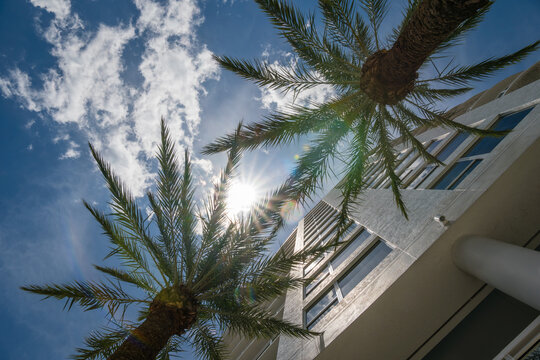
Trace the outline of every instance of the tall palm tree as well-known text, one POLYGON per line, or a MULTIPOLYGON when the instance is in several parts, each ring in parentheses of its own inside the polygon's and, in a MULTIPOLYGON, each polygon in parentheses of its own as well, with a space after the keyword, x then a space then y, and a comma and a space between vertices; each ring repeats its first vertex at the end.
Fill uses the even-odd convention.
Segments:
POLYGON ((112 195, 111 214, 106 214, 86 202, 85 205, 101 226, 113 246, 109 256, 117 256, 121 261, 122 267, 94 266, 111 279, 107 282, 74 281, 66 284, 37 285, 23 286, 23 290, 49 297, 65 300, 68 308, 76 304, 86 310, 105 309, 113 325, 91 334, 86 340, 86 348, 79 349, 75 359, 96 359, 105 358, 113 360, 168 359, 169 353, 180 350, 185 342, 192 343, 200 359, 221 359, 226 352, 221 340, 224 329, 244 336, 272 338, 279 334, 300 337, 310 337, 313 333, 297 325, 275 318, 264 306, 265 302, 283 294, 287 289, 302 286, 306 280, 288 275, 291 267, 301 263, 309 257, 320 255, 338 243, 289 254, 281 251, 271 257, 268 251, 275 236, 274 223, 280 219, 279 208, 284 198, 279 189, 262 200, 253 210, 236 220, 228 219, 225 202, 227 189, 240 158, 240 150, 233 146, 228 154, 228 162, 203 211, 195 211, 191 164, 186 151, 182 174, 176 160, 175 149, 167 128, 162 119, 161 128, 161 144, 157 153, 160 166, 156 194, 148 193, 148 200, 153 216, 150 220, 142 213, 137 203, 119 179, 91 145, 91 151, 112 195), (130 321, 123 316, 130 305, 139 305, 140 311, 137 321, 130 321), (203 227, 200 234, 196 231, 198 220, 203 227))
POLYGON ((275 112, 262 121, 244 126, 238 135, 231 134, 219 138, 205 148, 204 153, 209 154, 224 151, 231 148, 234 139, 238 139, 240 147, 249 149, 288 144, 305 135, 315 135, 308 149, 298 160, 289 181, 292 186, 291 195, 300 203, 322 185, 328 174, 330 165, 338 158, 344 162, 343 178, 339 185, 342 195, 340 216, 344 223, 350 206, 365 187, 364 176, 368 164, 375 162, 383 164, 385 173, 390 180, 395 200, 402 213, 407 216, 400 192, 400 179, 396 172, 396 154, 393 149, 393 134, 398 134, 404 142, 410 144, 429 163, 440 163, 414 136, 414 129, 442 126, 481 135, 495 135, 491 132, 469 127, 452 120, 452 114, 433 106, 438 102, 464 93, 472 89, 466 86, 473 81, 483 79, 497 70, 519 61, 538 48, 538 41, 514 53, 496 58, 491 58, 469 66, 448 66, 434 78, 420 78, 419 71, 424 66, 440 62, 446 50, 459 42, 467 31, 477 26, 491 6, 491 1, 432 0, 410 1, 402 21, 384 41, 378 32, 388 8, 385 0, 319 0, 318 4, 322 17, 323 32, 317 30, 317 23, 313 14, 304 15, 289 2, 281 0, 255 0, 294 50, 298 58, 296 66, 270 64, 260 60, 245 61, 224 56, 215 58, 225 68, 262 86, 296 93, 321 85, 331 85, 336 94, 323 103, 313 103, 308 106, 292 105, 286 110, 275 112))

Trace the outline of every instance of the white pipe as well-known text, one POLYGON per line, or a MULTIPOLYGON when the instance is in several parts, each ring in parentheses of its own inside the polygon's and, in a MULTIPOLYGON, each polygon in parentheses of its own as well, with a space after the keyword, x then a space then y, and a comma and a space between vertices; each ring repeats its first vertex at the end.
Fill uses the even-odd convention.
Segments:
POLYGON ((459 268, 505 293, 540 311, 540 252, 499 241, 478 236, 466 236, 456 241, 452 249, 453 261, 459 268))

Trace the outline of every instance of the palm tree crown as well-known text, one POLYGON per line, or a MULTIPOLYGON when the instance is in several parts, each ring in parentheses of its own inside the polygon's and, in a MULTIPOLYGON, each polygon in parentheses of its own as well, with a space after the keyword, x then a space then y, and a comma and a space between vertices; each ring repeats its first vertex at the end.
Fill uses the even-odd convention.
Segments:
POLYGON ((388 8, 385 0, 319 0, 318 4, 322 17, 323 32, 319 31, 313 14, 305 15, 285 0, 255 0, 294 50, 299 59, 294 68, 286 65, 277 66, 260 60, 245 61, 224 56, 215 58, 221 66, 261 85, 296 93, 321 85, 332 85, 336 94, 326 101, 307 106, 291 105, 288 110, 275 112, 260 122, 243 126, 237 137, 233 134, 220 137, 204 149, 207 154, 229 150, 236 138, 240 142, 236 146, 249 149, 288 144, 304 135, 314 135, 311 144, 298 160, 290 178, 292 196, 300 203, 321 186, 329 173, 329 165, 339 158, 344 164, 343 178, 339 185, 342 194, 341 217, 344 222, 350 206, 365 187, 364 176, 367 165, 377 162, 382 165, 391 185, 397 205, 406 217, 406 209, 400 194, 401 181, 396 172, 396 154, 392 147, 396 133, 404 143, 413 147, 428 163, 440 163, 414 136, 414 129, 442 126, 481 135, 494 135, 494 132, 469 127, 454 121, 451 113, 435 108, 434 103, 470 91, 469 82, 482 79, 506 66, 517 62, 538 48, 539 41, 511 54, 497 58, 491 58, 469 66, 449 66, 433 78, 419 79, 418 71, 423 65, 433 64, 444 56, 443 52, 460 41, 466 32, 478 24, 491 5, 487 0, 470 1, 438 0, 410 1, 401 24, 384 40, 378 31, 388 8), (365 17, 357 11, 363 10, 365 17))
POLYGON ((221 340, 224 329, 246 336, 271 338, 280 334, 307 338, 314 333, 296 325, 276 318, 263 307, 265 302, 283 294, 288 289, 304 285, 307 280, 289 275, 289 270, 309 257, 321 254, 338 243, 289 254, 281 251, 271 257, 268 250, 275 236, 274 225, 280 219, 279 209, 284 198, 281 188, 260 201, 256 207, 241 218, 232 221, 227 217, 225 200, 227 189, 240 158, 239 147, 232 146, 228 154, 228 162, 203 211, 196 211, 193 198, 194 194, 190 160, 186 151, 182 172, 176 161, 175 149, 167 128, 162 119, 161 128, 161 144, 157 153, 160 166, 156 194, 148 193, 148 199, 153 215, 150 220, 141 212, 138 205, 119 179, 90 144, 90 148, 112 195, 111 214, 105 214, 85 201, 85 205, 100 225, 112 244, 111 256, 120 257, 122 268, 94 266, 111 278, 108 282, 76 281, 68 284, 36 285, 24 286, 23 290, 49 297, 66 300, 68 308, 76 304, 86 310, 106 309, 114 326, 93 332, 86 340, 86 348, 79 349, 75 359, 169 359, 169 353, 180 350, 184 342, 191 342, 201 359, 221 359, 226 352, 221 340), (139 318, 134 322, 124 318, 125 309, 131 305, 140 305, 139 318), (198 221, 203 226, 200 235, 196 230, 198 221))

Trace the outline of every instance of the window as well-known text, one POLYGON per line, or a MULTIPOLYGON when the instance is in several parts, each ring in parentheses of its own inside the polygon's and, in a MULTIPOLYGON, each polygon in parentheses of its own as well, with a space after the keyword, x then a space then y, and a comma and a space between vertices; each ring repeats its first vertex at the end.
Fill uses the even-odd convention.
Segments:
POLYGON ((391 252, 391 249, 384 243, 378 240, 375 246, 374 246, 337 282, 344 298, 353 289, 391 252))
MULTIPOLYGON (((385 170, 383 166, 383 162, 384 161, 380 160, 372 166, 366 174, 365 179, 365 183, 367 184, 366 188, 378 188, 381 182, 385 178, 386 174, 385 170)), ((400 169, 410 161, 415 154, 415 150, 407 149, 402 151, 396 155, 396 167, 399 167, 400 169)))
POLYGON ((311 330, 330 310, 332 308, 338 303, 337 294, 335 288, 331 288, 309 308, 307 310, 305 314, 306 326, 308 330, 311 330))
MULTIPOLYGON (((423 162, 423 158, 419 156, 414 162, 407 167, 400 176, 400 179, 403 180, 410 174, 416 170, 423 162)), ((438 140, 433 141, 426 147, 426 151, 431 154, 432 154, 433 150, 442 142, 442 138, 438 140)))
POLYGON ((337 213, 337 211, 330 206, 322 202, 320 203, 324 204, 316 215, 310 217, 309 223, 305 221, 304 224, 304 242, 305 246, 314 241, 320 238, 320 234, 332 223, 337 213))
MULTIPOLYGON (((305 288, 305 296, 307 296, 313 289, 317 287, 322 280, 330 273, 333 273, 343 262, 371 236, 371 232, 366 229, 362 229, 359 233, 357 233, 353 239, 333 258, 327 266, 325 266, 305 288)), ((324 257, 324 255, 317 259, 316 259, 304 269, 304 275, 308 274, 324 257)), ((344 234, 343 238, 346 238, 347 235, 352 232, 351 228, 353 229, 357 228, 355 223, 354 226, 349 227, 344 234)))
MULTIPOLYGON (((332 283, 330 288, 325 292, 309 307, 305 311, 305 322, 307 329, 311 330, 324 316, 359 284, 391 252, 391 248, 387 245, 379 237, 370 244, 369 248, 349 270, 336 281, 332 283)), ((322 270, 311 283, 306 286, 305 290, 306 294, 310 292, 337 268, 369 238, 371 234, 367 230, 363 230, 344 248, 331 260, 329 266, 322 270)))
MULTIPOLYGON (((326 253, 312 260, 308 265, 304 267, 304 276, 308 275, 319 263, 329 255, 329 253, 326 253)), ((333 239, 336 234, 337 230, 337 226, 334 225, 332 230, 320 237, 322 238, 319 244, 322 245, 326 244, 329 241, 333 239)), ((352 232, 356 229, 357 225, 355 222, 350 223, 341 236, 340 240, 344 239, 352 232)))
MULTIPOLYGON (((431 189, 455 189, 480 163, 504 138, 505 136, 494 137, 490 136, 486 136, 479 139, 472 145, 466 153, 461 156, 456 162, 431 189)), ((512 130, 533 108, 529 108, 519 112, 501 117, 490 129, 498 131, 503 131, 512 130)))
MULTIPOLYGON (((449 142, 439 153, 436 157, 439 160, 443 162, 468 138, 468 133, 458 132, 449 142)), ((410 189, 418 188, 435 170, 439 165, 435 164, 427 164, 421 172, 414 179, 407 188, 410 189)))

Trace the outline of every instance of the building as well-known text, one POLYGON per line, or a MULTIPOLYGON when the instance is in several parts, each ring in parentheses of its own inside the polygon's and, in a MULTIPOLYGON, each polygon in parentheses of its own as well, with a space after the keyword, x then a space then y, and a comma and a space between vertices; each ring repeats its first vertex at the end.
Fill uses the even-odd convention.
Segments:
MULTIPOLYGON (((512 131, 502 138, 482 138, 442 128, 417 130, 417 138, 447 166, 426 165, 414 150, 398 144, 398 170, 404 185, 403 195, 409 210, 409 220, 405 219, 396 207, 385 176, 376 164, 369 169, 366 179, 370 189, 365 192, 361 203, 352 214, 354 222, 347 231, 348 244, 295 270, 315 279, 303 289, 289 291, 285 297, 276 300, 268 306, 279 316, 321 333, 320 337, 304 340, 281 337, 269 341, 228 338, 233 359, 243 360, 294 359, 431 359, 540 359, 540 220, 540 63, 526 71, 507 78, 490 89, 478 94, 454 109, 457 122, 478 127, 512 131)), ((339 207, 338 191, 333 190, 303 218, 283 246, 288 252, 329 239, 335 230, 333 216, 339 207)))

